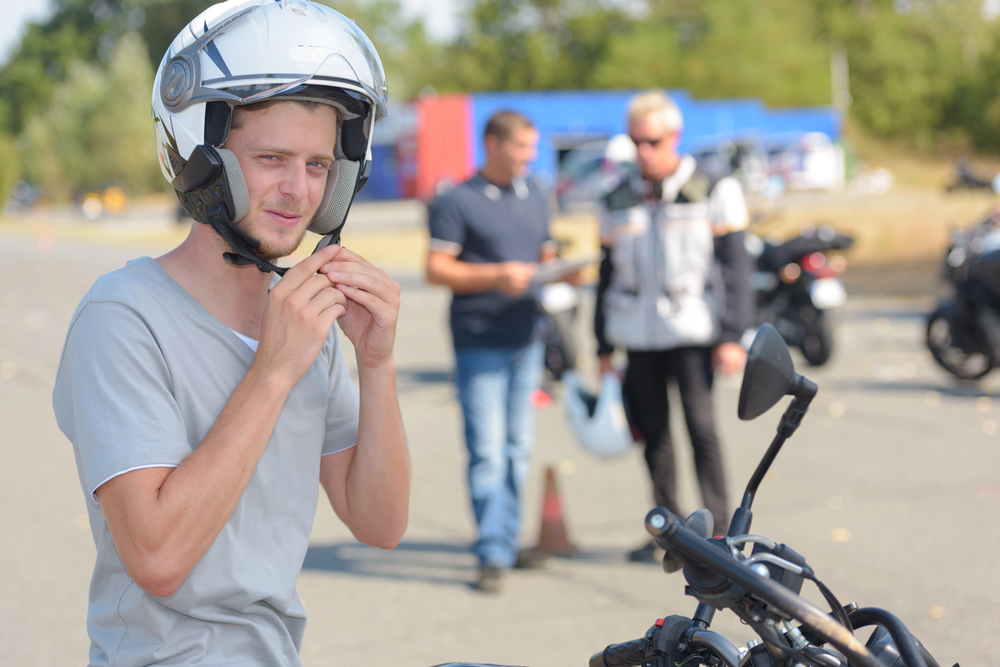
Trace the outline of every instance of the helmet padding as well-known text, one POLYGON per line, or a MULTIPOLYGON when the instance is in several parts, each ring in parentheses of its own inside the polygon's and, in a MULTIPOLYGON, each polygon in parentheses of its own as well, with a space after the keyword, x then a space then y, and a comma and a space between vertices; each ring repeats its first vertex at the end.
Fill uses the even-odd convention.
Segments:
POLYGON ((250 207, 250 199, 245 179, 237 158, 233 152, 223 148, 218 148, 217 151, 222 159, 228 180, 233 207, 233 224, 237 223, 242 220, 248 215, 250 207))

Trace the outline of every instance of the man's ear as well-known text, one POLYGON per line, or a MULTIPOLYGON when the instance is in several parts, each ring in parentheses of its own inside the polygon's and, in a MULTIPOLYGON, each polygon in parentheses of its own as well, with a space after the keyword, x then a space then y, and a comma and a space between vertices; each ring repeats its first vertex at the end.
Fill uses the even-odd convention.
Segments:
POLYGON ((487 155, 488 156, 496 151, 496 149, 499 143, 499 138, 495 135, 489 134, 484 136, 484 145, 487 155))

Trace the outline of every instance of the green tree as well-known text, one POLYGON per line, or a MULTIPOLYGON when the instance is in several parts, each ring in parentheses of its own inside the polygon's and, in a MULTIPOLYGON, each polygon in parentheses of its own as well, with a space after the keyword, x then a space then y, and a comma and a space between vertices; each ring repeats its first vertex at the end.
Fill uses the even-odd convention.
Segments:
POLYGON ((605 55, 613 35, 626 29, 626 18, 622 10, 598 0, 474 0, 462 18, 459 37, 445 48, 441 66, 428 71, 428 83, 441 91, 574 89, 587 87, 591 72, 605 55))
POLYGON ((956 2, 949 6, 927 3, 918 11, 901 12, 888 3, 871 3, 858 7, 844 4, 826 13, 826 22, 832 38, 845 47, 850 67, 850 85, 853 102, 850 113, 863 127, 879 136, 889 138, 904 138, 917 148, 931 149, 944 133, 954 129, 946 109, 956 90, 979 68, 975 44, 977 21, 962 20, 961 3, 956 2))
POLYGON ((153 76, 145 45, 140 36, 133 32, 125 35, 115 48, 106 67, 80 62, 70 63, 68 79, 58 86, 46 111, 29 122, 24 134, 25 173, 31 180, 42 185, 48 195, 59 198, 68 196, 77 189, 98 190, 117 184, 135 195, 159 187, 161 179, 157 163, 149 107, 149 98, 153 76))
POLYGON ((7 201, 11 194, 14 186, 20 176, 20 161, 14 140, 9 134, 0 133, 0 208, 7 201))
POLYGON ((813 5, 792 0, 761 0, 753 3, 730 0, 708 0, 694 5, 663 2, 653 5, 647 18, 633 23, 628 31, 615 37, 607 58, 594 70, 591 86, 605 88, 635 88, 664 87, 685 88, 698 97, 758 97, 771 105, 786 106, 828 104, 830 100, 829 54, 827 45, 817 39, 819 28, 818 17, 813 5))
POLYGON ((47 105, 60 81, 64 81, 69 63, 77 60, 86 61, 95 60, 101 31, 89 11, 75 6, 58 11, 45 24, 29 24, 17 50, 11 59, 0 71, 0 98, 6 106, 2 115, 3 128, 14 134, 20 134, 29 118, 47 105))

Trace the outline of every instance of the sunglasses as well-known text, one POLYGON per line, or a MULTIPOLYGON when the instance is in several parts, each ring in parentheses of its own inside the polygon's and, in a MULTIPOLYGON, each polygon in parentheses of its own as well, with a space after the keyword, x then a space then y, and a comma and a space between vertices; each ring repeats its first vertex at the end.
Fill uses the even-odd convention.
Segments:
POLYGON ((659 144, 667 139, 671 135, 669 134, 653 139, 632 137, 629 137, 636 147, 639 148, 644 144, 648 144, 652 148, 656 148, 659 144))

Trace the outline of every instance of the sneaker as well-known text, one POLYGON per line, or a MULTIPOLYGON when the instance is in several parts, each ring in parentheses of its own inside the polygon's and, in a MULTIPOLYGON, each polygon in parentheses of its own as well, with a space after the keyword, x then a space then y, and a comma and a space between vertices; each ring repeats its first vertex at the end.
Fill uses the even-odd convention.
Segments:
POLYGON ((652 540, 645 545, 628 553, 628 560, 632 562, 651 563, 653 564, 662 562, 664 551, 657 546, 652 540))
POLYGON ((533 549, 523 549, 518 551, 515 563, 513 567, 516 569, 538 569, 543 568, 551 556, 551 554, 533 549))
POLYGON ((487 565, 480 568, 479 574, 479 578, 476 584, 476 588, 480 591, 490 593, 496 593, 500 591, 502 587, 501 571, 498 566, 487 565))

